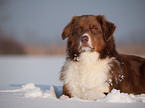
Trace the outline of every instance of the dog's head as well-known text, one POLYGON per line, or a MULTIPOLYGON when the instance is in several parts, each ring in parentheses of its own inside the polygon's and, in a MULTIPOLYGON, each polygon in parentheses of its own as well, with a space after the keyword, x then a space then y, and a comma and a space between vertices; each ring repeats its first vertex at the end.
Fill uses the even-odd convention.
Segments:
POLYGON ((96 52, 105 54, 110 53, 111 50, 115 49, 114 41, 113 36, 113 32, 114 32, 116 27, 115 26, 114 24, 106 20, 104 16, 100 15, 96 16, 90 15, 85 15, 81 16, 75 16, 73 17, 71 22, 65 27, 63 32, 62 35, 62 39, 68 38, 68 42, 67 47, 68 54, 71 59, 74 59, 75 56, 79 56, 80 53, 86 51, 96 51, 96 52))

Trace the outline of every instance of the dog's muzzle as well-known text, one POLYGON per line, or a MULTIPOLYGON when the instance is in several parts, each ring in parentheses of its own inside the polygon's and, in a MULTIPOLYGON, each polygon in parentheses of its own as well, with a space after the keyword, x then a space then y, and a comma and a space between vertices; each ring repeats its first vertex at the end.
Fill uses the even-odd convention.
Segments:
POLYGON ((80 48, 79 46, 80 51, 92 51, 94 48, 93 49, 91 39, 89 34, 85 33, 80 37, 80 48))
POLYGON ((84 35, 86 36, 82 36, 81 39, 81 43, 85 45, 87 44, 89 40, 88 36, 84 35))

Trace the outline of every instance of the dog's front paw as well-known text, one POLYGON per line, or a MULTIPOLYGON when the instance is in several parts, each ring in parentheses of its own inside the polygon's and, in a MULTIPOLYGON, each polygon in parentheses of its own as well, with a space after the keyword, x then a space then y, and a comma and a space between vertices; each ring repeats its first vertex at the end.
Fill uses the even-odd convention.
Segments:
POLYGON ((63 95, 59 98, 62 100, 70 99, 69 98, 69 97, 65 95, 63 95))
POLYGON ((80 98, 86 100, 95 100, 100 99, 106 96, 105 95, 105 94, 95 89, 93 89, 86 92, 87 93, 82 94, 80 98))

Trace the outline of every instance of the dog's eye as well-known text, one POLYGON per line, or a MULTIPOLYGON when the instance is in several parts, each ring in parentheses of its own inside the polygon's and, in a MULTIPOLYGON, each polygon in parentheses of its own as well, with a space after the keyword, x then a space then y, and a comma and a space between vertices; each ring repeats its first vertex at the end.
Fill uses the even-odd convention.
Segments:
POLYGON ((97 26, 93 25, 92 26, 91 24, 90 29, 92 32, 93 33, 97 33, 98 31, 98 30, 97 26))
POLYGON ((98 29, 95 25, 91 25, 90 28, 92 30, 98 30, 98 29))
POLYGON ((82 27, 78 26, 75 26, 74 30, 75 28, 75 32, 80 33, 82 31, 82 27))

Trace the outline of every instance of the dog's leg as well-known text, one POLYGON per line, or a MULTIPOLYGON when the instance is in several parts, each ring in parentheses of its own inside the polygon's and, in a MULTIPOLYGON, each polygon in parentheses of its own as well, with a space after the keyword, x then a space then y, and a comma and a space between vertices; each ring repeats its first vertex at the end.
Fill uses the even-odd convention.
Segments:
POLYGON ((86 100, 95 100, 100 99, 106 96, 106 95, 97 89, 96 88, 92 88, 94 89, 91 89, 86 92, 79 97, 86 100))
POLYGON ((67 87, 68 86, 64 84, 63 87, 63 95, 65 95, 69 97, 70 99, 71 95, 70 92, 67 87))

